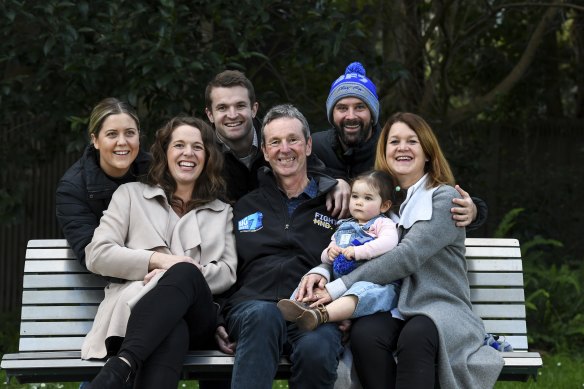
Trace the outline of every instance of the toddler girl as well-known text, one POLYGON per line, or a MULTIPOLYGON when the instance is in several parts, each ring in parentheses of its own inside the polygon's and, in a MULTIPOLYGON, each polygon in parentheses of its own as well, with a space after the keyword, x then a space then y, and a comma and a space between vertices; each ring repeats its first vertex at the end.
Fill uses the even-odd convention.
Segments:
MULTIPOLYGON (((325 263, 333 265, 333 276, 337 278, 348 273, 365 261, 376 257, 394 248, 398 242, 396 225, 385 214, 392 206, 392 199, 400 189, 394 185, 391 175, 381 171, 373 171, 357 177, 352 183, 349 210, 352 218, 341 220, 329 246, 323 250, 321 260, 325 263)), ((299 328, 305 330, 313 330, 319 325, 328 321, 339 321, 391 310, 396 307, 400 286, 399 281, 386 285, 363 282, 357 282, 338 299, 324 306, 311 307, 294 299, 284 299, 279 301, 277 305, 286 320, 296 323, 299 328)))

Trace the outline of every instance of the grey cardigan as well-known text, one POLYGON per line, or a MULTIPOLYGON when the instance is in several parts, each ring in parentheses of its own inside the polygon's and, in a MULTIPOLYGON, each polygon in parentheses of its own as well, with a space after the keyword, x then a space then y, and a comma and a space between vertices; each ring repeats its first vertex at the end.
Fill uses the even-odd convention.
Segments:
POLYGON ((400 242, 397 247, 379 257, 366 262, 350 273, 328 284, 326 289, 335 291, 333 299, 340 290, 347 289, 357 281, 368 281, 383 285, 399 279, 403 279, 398 305, 398 309, 405 319, 418 315, 425 315, 433 320, 439 332, 439 347, 438 368, 439 380, 441 388, 488 388, 493 387, 503 366, 504 362, 499 352, 488 346, 483 346, 485 330, 482 321, 472 310, 465 255, 465 229, 456 227, 450 213, 451 202, 454 197, 460 197, 455 189, 449 186, 441 186, 434 191, 432 198, 432 220, 415 222, 409 229, 400 228, 400 242))

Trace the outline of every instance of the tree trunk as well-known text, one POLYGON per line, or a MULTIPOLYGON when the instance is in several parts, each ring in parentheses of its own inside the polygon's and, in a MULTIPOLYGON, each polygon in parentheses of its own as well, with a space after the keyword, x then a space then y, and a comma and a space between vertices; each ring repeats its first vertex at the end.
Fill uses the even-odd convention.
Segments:
MULTIPOLYGON (((541 44, 550 24, 558 10, 556 6, 550 6, 546 11, 532 34, 526 47, 521 57, 515 66, 505 78, 501 81, 490 91, 484 95, 476 98, 467 104, 451 111, 445 116, 445 121, 453 125, 469 118, 480 112, 495 101, 499 95, 504 94, 511 90, 522 77, 531 64, 535 56, 537 49, 541 44)), ((558 3, 562 0, 556 0, 555 3, 558 3)))

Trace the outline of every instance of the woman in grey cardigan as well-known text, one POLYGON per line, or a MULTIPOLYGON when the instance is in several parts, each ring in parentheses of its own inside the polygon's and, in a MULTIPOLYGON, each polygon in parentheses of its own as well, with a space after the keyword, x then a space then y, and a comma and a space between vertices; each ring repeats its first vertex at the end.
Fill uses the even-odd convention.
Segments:
POLYGON ((390 118, 383 128, 377 147, 376 168, 390 173, 396 178, 401 190, 407 191, 405 199, 391 216, 397 224, 400 241, 397 247, 374 260, 368 262, 341 278, 327 284, 328 269, 320 269, 304 278, 301 287, 306 299, 324 304, 340 296, 357 281, 367 281, 385 285, 401 278, 403 282, 397 309, 389 313, 379 313, 359 319, 353 326, 351 342, 355 366, 362 384, 366 388, 433 388, 438 385, 442 388, 488 388, 494 385, 503 366, 503 359, 495 349, 483 345, 485 330, 481 319, 472 311, 465 256, 465 230, 456 227, 450 212, 453 197, 459 197, 450 168, 430 127, 421 117, 410 113, 397 113, 390 118))

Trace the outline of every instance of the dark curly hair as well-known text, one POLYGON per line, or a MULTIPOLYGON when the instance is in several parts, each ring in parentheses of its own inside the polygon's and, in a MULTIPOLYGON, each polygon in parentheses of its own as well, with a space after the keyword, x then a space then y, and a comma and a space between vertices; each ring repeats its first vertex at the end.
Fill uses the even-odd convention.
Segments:
POLYGON ((222 200, 225 196, 225 182, 221 175, 223 166, 223 156, 215 143, 214 133, 211 127, 201 119, 187 116, 179 116, 171 119, 161 128, 156 133, 155 140, 150 150, 153 158, 146 180, 147 185, 160 186, 164 191, 170 204, 184 213, 218 198, 222 200), (183 125, 192 126, 201 132, 205 154, 205 163, 201 174, 197 179, 191 200, 186 203, 174 195, 177 185, 168 168, 167 152, 174 130, 183 125))

